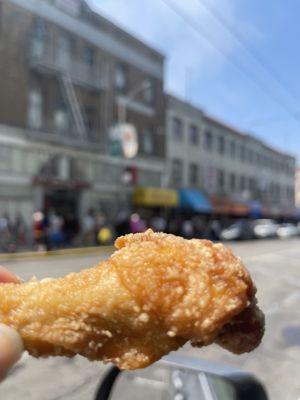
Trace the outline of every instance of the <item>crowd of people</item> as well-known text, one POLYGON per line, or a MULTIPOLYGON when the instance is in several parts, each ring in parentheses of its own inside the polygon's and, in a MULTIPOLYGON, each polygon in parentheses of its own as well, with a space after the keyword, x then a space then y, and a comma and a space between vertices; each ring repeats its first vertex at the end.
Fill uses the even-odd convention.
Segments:
POLYGON ((194 216, 180 215, 164 216, 164 213, 153 213, 144 215, 136 212, 131 214, 122 211, 114 220, 110 220, 104 213, 91 209, 80 219, 71 214, 60 215, 53 210, 44 211, 36 211, 32 216, 32 222, 27 224, 19 213, 13 221, 6 213, 0 217, 0 251, 5 252, 13 252, 17 250, 24 249, 33 248, 37 250, 47 250, 71 247, 103 245, 111 245, 116 237, 126 234, 142 232, 149 228, 155 231, 171 233, 182 236, 186 238, 208 238, 212 240, 217 240, 221 229, 221 225, 219 221, 215 219, 211 219, 198 215, 194 216))
POLYGON ((13 252, 18 248, 22 248, 30 246, 30 233, 23 217, 18 213, 13 221, 6 212, 0 218, 0 252, 13 252))

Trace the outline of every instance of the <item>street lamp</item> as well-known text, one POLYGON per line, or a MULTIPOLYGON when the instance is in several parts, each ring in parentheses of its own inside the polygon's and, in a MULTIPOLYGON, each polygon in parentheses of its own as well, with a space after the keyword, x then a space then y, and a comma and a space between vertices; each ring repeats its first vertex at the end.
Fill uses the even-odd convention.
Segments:
POLYGON ((136 85, 132 88, 126 96, 119 97, 117 101, 117 124, 112 128, 111 133, 111 138, 113 142, 117 147, 121 146, 124 156, 129 159, 135 157, 138 151, 138 146, 137 133, 134 125, 127 123, 127 108, 130 101, 134 100, 138 94, 145 91, 150 89, 152 87, 152 83, 148 80, 144 80, 143 82, 136 85))

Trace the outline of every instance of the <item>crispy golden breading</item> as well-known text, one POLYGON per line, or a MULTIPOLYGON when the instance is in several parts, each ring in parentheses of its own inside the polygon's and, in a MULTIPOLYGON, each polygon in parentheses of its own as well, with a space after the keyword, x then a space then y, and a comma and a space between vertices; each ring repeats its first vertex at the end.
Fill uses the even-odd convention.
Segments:
POLYGON ((242 324, 243 319, 254 316, 255 288, 249 275, 239 259, 221 244, 214 244, 205 240, 186 240, 176 236, 148 231, 144 233, 119 237, 116 242, 117 251, 107 260, 92 268, 57 279, 47 279, 20 284, 0 284, 0 321, 17 329, 23 339, 26 349, 34 356, 62 355, 69 356, 80 354, 92 360, 111 361, 124 370, 145 367, 190 340, 196 345, 203 346, 215 341, 224 347, 236 352, 249 351, 258 345, 263 333, 263 319, 255 319, 256 323, 242 324))

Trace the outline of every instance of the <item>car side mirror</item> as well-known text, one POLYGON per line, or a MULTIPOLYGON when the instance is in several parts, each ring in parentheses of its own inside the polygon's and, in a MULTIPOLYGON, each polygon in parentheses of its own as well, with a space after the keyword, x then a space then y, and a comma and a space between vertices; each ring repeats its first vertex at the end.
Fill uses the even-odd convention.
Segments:
POLYGON ((263 386, 253 375, 231 367, 226 365, 221 365, 198 359, 172 355, 164 358, 146 369, 133 371, 121 371, 115 367, 109 367, 107 372, 99 387, 95 400, 130 400, 166 399, 180 400, 267 400, 267 396, 263 386))

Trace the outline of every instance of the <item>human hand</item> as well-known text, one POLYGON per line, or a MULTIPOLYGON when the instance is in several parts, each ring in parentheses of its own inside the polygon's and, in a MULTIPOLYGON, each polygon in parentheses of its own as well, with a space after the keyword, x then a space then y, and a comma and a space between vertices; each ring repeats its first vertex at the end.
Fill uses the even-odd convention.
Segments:
MULTIPOLYGON (((4 379, 8 371, 20 358, 23 351, 23 344, 21 339, 18 333, 12 328, 1 323, 0 324, 0 380, 4 379)), ((9 271, 4 268, 0 266, 0 284, 11 283, 18 283, 20 282, 19 278, 9 271)))

